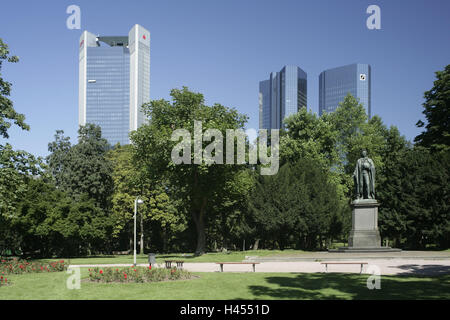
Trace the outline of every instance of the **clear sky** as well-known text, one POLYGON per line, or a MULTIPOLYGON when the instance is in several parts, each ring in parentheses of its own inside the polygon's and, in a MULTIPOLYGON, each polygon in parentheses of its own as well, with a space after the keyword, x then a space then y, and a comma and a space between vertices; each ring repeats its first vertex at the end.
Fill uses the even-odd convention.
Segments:
MULTIPOLYGON (((381 116, 386 125, 396 125, 407 138, 412 140, 421 130, 414 125, 422 116, 423 93, 432 87, 436 72, 450 63, 450 0, 391 0, 387 1, 371 0, 276 0, 225 0, 79 1, 75 0, 35 1, 2 1, 0 8, 0 38, 9 45, 12 54, 19 56, 20 62, 16 64, 5 63, 1 73, 6 80, 13 83, 12 98, 17 111, 25 114, 27 123, 32 127, 29 132, 11 129, 9 142, 16 148, 44 156, 48 154, 47 147, 57 129, 61 129, 76 142, 78 123, 78 43, 83 29, 101 35, 126 35, 134 24, 140 24, 151 32, 151 99, 169 98, 170 89, 184 85, 204 94, 208 104, 217 103, 236 108, 250 117, 247 127, 258 129, 258 82, 267 79, 271 71, 279 71, 284 65, 291 64, 301 67, 308 75, 308 108, 318 113, 318 76, 323 70, 352 63, 369 63, 372 68, 372 113, 381 116), (81 7, 81 30, 70 30, 65 26, 68 15, 65 10, 71 3, 81 7), (381 30, 370 30, 366 27, 367 7, 373 3, 381 8, 381 30)), ((1 145, 6 142, 0 138, 1 145)))

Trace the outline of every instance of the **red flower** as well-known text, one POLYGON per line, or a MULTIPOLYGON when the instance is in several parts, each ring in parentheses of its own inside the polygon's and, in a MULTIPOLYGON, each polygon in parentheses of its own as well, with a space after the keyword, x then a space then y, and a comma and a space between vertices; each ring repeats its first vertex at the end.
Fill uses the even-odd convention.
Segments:
POLYGON ((100 270, 100 274, 103 274, 103 272, 104 271, 100 270))
POLYGON ((127 279, 127 274, 124 274, 124 278, 127 279))

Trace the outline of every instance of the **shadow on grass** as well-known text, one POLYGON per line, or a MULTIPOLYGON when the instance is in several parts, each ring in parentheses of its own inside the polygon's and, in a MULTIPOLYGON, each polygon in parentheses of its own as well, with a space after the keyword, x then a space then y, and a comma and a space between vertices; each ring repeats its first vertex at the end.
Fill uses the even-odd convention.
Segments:
POLYGON ((398 268, 404 270, 409 270, 406 272, 401 274, 401 276, 415 276, 419 275, 434 276, 446 275, 450 274, 450 266, 437 264, 429 265, 407 264, 406 264, 404 265, 397 266, 393 266, 391 267, 398 268))
POLYGON ((295 278, 278 276, 274 277, 267 277, 266 280, 270 286, 248 286, 254 296, 264 298, 268 296, 274 299, 358 299, 362 300, 367 299, 407 300, 424 299, 450 299, 450 275, 441 276, 433 278, 427 277, 419 277, 381 276, 381 289, 368 290, 367 285, 367 280, 370 275, 361 275, 334 273, 332 274, 317 274, 310 273, 306 274, 298 274, 295 278))

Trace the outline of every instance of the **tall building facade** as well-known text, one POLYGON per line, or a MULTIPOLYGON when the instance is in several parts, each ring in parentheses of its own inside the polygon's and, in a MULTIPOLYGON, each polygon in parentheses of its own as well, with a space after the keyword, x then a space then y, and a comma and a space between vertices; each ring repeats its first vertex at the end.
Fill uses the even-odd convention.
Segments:
POLYGON ((259 125, 260 129, 279 129, 283 128, 283 120, 287 117, 298 112, 301 107, 306 107, 307 103, 307 74, 300 68, 296 66, 288 65, 282 68, 280 72, 272 72, 269 79, 259 82, 259 125))
POLYGON ((138 24, 130 30, 128 36, 97 36, 87 31, 83 32, 80 38, 79 51, 79 125, 85 125, 91 123, 101 126, 102 135, 112 145, 118 143, 123 144, 130 144, 129 132, 137 129, 144 121, 144 116, 139 107, 150 100, 150 32, 138 24))
POLYGON ((363 105, 369 118, 371 117, 371 66, 367 64, 352 64, 323 71, 319 77, 319 115, 321 115, 325 112, 329 113, 334 112, 339 105, 348 93, 359 99, 359 100, 363 105))

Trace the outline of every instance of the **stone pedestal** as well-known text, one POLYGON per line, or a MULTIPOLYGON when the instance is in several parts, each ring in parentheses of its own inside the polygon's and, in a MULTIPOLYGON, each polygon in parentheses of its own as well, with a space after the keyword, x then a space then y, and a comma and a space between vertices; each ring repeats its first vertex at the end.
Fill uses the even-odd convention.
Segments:
POLYGON ((351 230, 348 242, 348 247, 342 247, 336 250, 329 250, 335 252, 371 252, 402 251, 399 249, 395 249, 388 247, 382 247, 380 234, 378 228, 378 208, 380 204, 376 200, 368 199, 356 200, 352 203, 352 230, 351 230))
POLYGON ((352 229, 349 236, 348 245, 349 247, 358 248, 377 248, 381 246, 381 239, 378 227, 378 211, 379 203, 375 200, 364 201, 352 202, 352 229))

